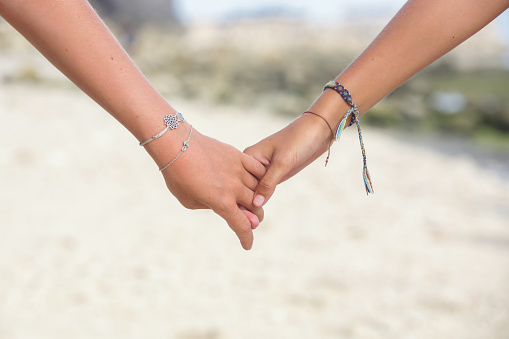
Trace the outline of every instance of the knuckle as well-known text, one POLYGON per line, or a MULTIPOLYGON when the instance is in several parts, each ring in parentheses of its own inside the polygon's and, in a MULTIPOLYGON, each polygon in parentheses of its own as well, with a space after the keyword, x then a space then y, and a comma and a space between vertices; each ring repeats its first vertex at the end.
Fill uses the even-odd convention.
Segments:
POLYGON ((235 192, 240 192, 243 188, 244 184, 242 182, 238 181, 234 181, 230 183, 228 192, 226 193, 235 192))
POLYGON ((264 192, 271 191, 275 185, 269 180, 266 178, 262 178, 259 182, 258 184, 259 190, 264 192))
POLYGON ((236 205, 237 204, 230 201, 230 195, 226 195, 217 201, 215 208, 219 213, 219 214, 223 214, 233 210, 233 209, 237 207, 236 205))
POLYGON ((256 162, 255 160, 254 165, 256 172, 261 173, 263 176, 266 173, 266 169, 264 165, 257 161, 256 162))

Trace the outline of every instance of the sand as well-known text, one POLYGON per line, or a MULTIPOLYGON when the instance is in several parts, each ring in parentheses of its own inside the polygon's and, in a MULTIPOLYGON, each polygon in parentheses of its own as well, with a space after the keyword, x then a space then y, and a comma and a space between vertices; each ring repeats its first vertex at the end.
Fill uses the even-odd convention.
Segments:
MULTIPOLYGON (((506 339, 509 335, 509 181, 466 154, 448 154, 395 137, 382 130, 365 128, 364 136, 376 194, 367 198, 362 185, 360 152, 354 131, 349 131, 334 148, 329 166, 324 168, 322 158, 287 183, 282 184, 266 209, 266 219, 256 232, 254 250, 245 253, 224 221, 209 211, 187 211, 168 193, 155 165, 127 131, 78 90, 22 83, 3 83, 0 94, 0 338, 174 338, 178 339, 261 338, 478 338, 506 339)), ((250 108, 208 107, 173 99, 174 103, 200 131, 243 148, 287 124, 289 120, 250 108)))
MULTIPOLYGON (((454 150, 446 140, 417 141, 382 130, 364 128, 364 137, 376 194, 366 198, 361 177, 361 155, 355 131, 348 131, 334 148, 329 166, 324 169, 322 158, 279 188, 266 209, 266 219, 255 233, 254 250, 245 253, 223 220, 210 211, 186 211, 168 192, 156 167, 131 135, 86 96, 68 84, 33 52, 1 57, 0 71, 4 80, 0 84, 0 339, 119 338, 232 339, 287 338, 421 338, 508 339, 509 331, 509 187, 507 158, 497 161, 502 167, 487 166, 483 158, 454 150), (11 77, 26 57, 45 81, 31 83, 11 77)), ((215 107, 169 98, 198 130, 243 149, 289 123, 289 118, 279 118, 253 107, 215 107)), ((30 69, 22 72, 22 80, 30 80, 30 69)))

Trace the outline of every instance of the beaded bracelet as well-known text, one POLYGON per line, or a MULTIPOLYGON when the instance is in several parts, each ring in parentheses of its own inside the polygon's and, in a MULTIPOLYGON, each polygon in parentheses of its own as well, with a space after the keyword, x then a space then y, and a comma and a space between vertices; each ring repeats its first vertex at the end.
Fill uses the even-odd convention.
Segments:
POLYGON ((191 124, 191 127, 189 135, 186 141, 184 141, 183 146, 181 149, 181 150, 177 155, 170 163, 163 167, 158 170, 161 172, 167 168, 171 165, 180 157, 182 153, 186 151, 189 146, 189 142, 192 135, 193 130, 193 126, 191 124))
POLYGON ((144 146, 149 143, 159 138, 163 135, 169 130, 171 129, 172 130, 178 127, 179 123, 180 122, 184 121, 184 117, 181 113, 177 112, 174 116, 170 115, 165 116, 164 121, 165 126, 166 124, 166 128, 156 135, 144 141, 139 143, 140 146, 144 146))
POLYGON ((353 102, 353 100, 348 90, 342 85, 338 82, 334 81, 330 81, 323 88, 324 92, 328 88, 329 88, 337 92, 351 107, 346 113, 342 119, 336 131, 335 136, 335 141, 339 140, 343 131, 346 127, 346 122, 351 115, 352 119, 348 127, 356 123, 359 137, 360 145, 363 157, 363 178, 367 194, 374 193, 374 192, 369 172, 367 166, 366 154, 362 136, 359 118, 359 111, 357 107, 353 102))

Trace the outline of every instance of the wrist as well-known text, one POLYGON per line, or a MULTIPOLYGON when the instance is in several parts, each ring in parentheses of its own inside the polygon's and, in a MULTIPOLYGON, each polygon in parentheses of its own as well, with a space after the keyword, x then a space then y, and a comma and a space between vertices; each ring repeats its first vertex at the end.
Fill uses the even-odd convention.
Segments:
MULTIPOLYGON (((351 108, 338 94, 331 90, 325 90, 316 100, 311 106, 309 110, 318 114, 324 118, 329 123, 333 130, 335 132, 341 120, 347 111, 351 108)), ((349 121, 347 121, 347 126, 349 125, 349 121)))
POLYGON ((306 113, 302 114, 296 122, 303 127, 299 133, 304 140, 308 140, 310 145, 315 145, 311 148, 314 148, 313 153, 319 150, 320 154, 327 150, 332 144, 333 140, 334 134, 329 127, 328 122, 324 121, 325 119, 319 114, 311 111, 307 111, 306 113))
MULTIPOLYGON (((182 150, 183 144, 189 137, 191 129, 191 125, 185 121, 182 121, 177 128, 170 130, 159 138, 151 142, 144 146, 147 152, 152 158, 159 168, 162 168, 170 163, 177 155, 182 150)), ((192 140, 188 141, 191 145, 192 140)), ((194 131, 193 135, 198 133, 194 131)), ((164 127, 164 124, 160 124, 164 127)))
MULTIPOLYGON (((145 101, 144 106, 136 105, 138 103, 133 103, 130 108, 127 108, 130 112, 129 116, 133 117, 128 122, 129 126, 128 128, 138 141, 141 143, 151 138, 161 132, 166 127, 165 119, 168 115, 172 116, 176 116, 179 112, 172 107, 162 98, 158 98, 160 100, 153 100, 152 104, 147 104, 145 101)), ((168 134, 177 130, 178 128, 170 131, 164 134, 168 134)), ((159 93, 155 93, 157 98, 159 93)))
MULTIPOLYGON (((328 121, 322 116, 321 115, 311 111, 307 111, 302 114, 304 115, 309 115, 314 116, 323 121, 323 122, 322 126, 327 126, 327 128, 330 133, 330 142, 332 143, 335 133, 328 121)), ((322 127, 321 131, 321 134, 325 136, 326 130, 325 131, 322 127)))

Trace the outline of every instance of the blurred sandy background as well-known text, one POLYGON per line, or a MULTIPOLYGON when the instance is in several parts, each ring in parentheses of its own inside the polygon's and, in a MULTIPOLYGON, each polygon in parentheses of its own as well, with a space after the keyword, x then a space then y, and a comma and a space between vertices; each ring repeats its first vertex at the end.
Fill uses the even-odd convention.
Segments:
MULTIPOLYGON (((478 338, 509 339, 509 155, 502 150, 475 146, 465 139, 422 136, 365 126, 364 136, 376 194, 366 198, 361 177, 361 156, 355 131, 349 131, 335 147, 327 169, 320 159, 292 180, 281 185, 266 209, 266 219, 256 232, 254 250, 245 253, 224 221, 209 211, 186 211, 167 191, 155 165, 134 140, 118 123, 69 83, 4 23, 0 23, 0 235, 0 338, 110 338, 240 339, 263 338, 478 338)), ((191 99, 170 75, 151 73, 150 57, 139 52, 135 57, 169 99, 200 131, 243 149, 287 124, 293 117, 275 113, 277 101, 224 103, 205 97, 191 99)), ((299 107, 299 102, 291 98, 284 102, 299 107)), ((202 37, 204 31, 187 32, 202 37)))

